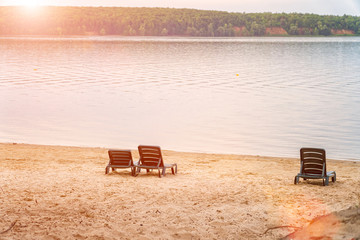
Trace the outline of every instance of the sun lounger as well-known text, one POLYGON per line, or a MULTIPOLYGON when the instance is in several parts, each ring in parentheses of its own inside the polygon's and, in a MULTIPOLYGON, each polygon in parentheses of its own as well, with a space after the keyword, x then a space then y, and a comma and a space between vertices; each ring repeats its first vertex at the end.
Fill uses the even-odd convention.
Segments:
POLYGON ((329 184, 329 178, 332 177, 332 182, 336 182, 336 171, 331 171, 327 172, 326 165, 326 155, 324 149, 312 148, 300 148, 300 163, 301 165, 300 172, 295 176, 294 183, 295 184, 299 183, 299 178, 303 178, 304 180, 309 179, 323 179, 323 185, 326 186, 329 184))
POLYGON ((114 172, 116 168, 131 168, 131 173, 134 177, 135 171, 135 170, 131 152, 130 150, 122 150, 110 149, 109 151, 108 149, 109 161, 109 162, 105 170, 105 174, 108 174, 110 170, 111 167, 114 172))
POLYGON ((176 175, 177 171, 177 165, 176 163, 170 164, 165 164, 162 156, 160 147, 158 146, 152 146, 140 145, 138 147, 140 158, 139 162, 138 163, 134 165, 136 170, 135 171, 135 176, 136 176, 140 173, 143 168, 147 170, 147 172, 156 169, 158 170, 158 174, 160 178, 165 175, 166 170, 167 168, 171 168, 172 174, 176 175))

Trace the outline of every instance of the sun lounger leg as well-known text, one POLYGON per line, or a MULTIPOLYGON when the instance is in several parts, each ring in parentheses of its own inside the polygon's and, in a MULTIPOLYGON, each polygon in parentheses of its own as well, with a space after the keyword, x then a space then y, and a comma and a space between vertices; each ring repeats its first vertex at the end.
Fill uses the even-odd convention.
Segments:
POLYGON ((135 169, 135 167, 131 167, 131 175, 134 176, 135 174, 136 167, 135 169))
POLYGON ((329 184, 329 177, 325 177, 324 179, 323 177, 323 186, 328 186, 329 184))
POLYGON ((105 170, 105 174, 108 174, 109 172, 109 167, 106 167, 105 170))
POLYGON ((141 169, 142 168, 136 167, 135 168, 134 173, 135 171, 134 177, 135 177, 140 173, 141 169))
POLYGON ((294 183, 295 185, 299 183, 299 177, 297 176, 295 176, 294 183))
POLYGON ((336 180, 336 173, 334 171, 334 176, 332 178, 332 182, 335 182, 336 180))

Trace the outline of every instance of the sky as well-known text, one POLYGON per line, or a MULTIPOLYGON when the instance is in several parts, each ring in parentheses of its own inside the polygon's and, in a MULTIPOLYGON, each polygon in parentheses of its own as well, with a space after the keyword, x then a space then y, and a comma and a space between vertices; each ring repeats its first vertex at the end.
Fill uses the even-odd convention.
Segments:
POLYGON ((73 6, 107 6, 130 7, 158 7, 181 8, 188 8, 210 10, 216 10, 232 12, 244 12, 248 13, 259 12, 268 12, 279 13, 283 12, 290 13, 294 12, 301 13, 312 13, 326 15, 351 15, 360 16, 360 0, 0 0, 0 5, 4 6, 9 5, 24 5, 35 6, 42 5, 73 6))

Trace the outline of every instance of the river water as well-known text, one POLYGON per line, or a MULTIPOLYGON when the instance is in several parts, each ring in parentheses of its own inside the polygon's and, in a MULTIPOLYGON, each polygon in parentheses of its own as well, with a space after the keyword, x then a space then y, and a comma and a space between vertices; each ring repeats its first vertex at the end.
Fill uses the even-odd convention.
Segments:
POLYGON ((280 38, 182 38, 142 37, 73 37, 63 38, 41 37, 0 37, 0 142, 11 142, 59 145, 93 146, 136 149, 139 144, 159 145, 164 149, 187 151, 293 157, 298 157, 300 147, 317 147, 326 148, 328 158, 352 160, 360 160, 360 37, 280 38))

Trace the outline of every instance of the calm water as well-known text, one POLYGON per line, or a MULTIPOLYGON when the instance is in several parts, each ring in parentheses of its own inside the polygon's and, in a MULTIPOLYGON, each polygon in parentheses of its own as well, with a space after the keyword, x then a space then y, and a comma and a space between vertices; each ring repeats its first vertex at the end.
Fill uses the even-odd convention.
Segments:
POLYGON ((92 37, 82 38, 0 38, 0 141, 44 144, 109 147, 134 149, 140 144, 154 144, 168 150, 209 152, 298 157, 300 147, 321 147, 326 149, 329 158, 360 160, 360 38, 355 37, 337 38, 213 38, 137 38, 92 37))

